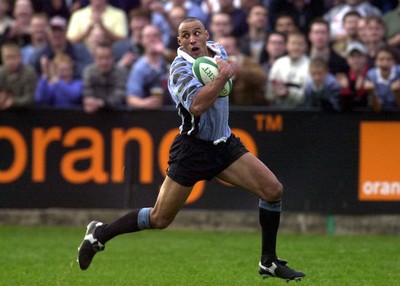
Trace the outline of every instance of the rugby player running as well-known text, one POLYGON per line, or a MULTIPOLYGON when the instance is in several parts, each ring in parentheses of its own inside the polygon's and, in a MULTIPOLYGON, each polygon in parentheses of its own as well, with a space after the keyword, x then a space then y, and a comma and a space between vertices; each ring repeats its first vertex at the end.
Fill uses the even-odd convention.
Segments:
POLYGON ((180 131, 172 143, 166 177, 160 189, 158 197, 154 206, 134 210, 108 224, 92 220, 88 225, 86 233, 78 251, 78 264, 83 271, 89 267, 95 254, 105 249, 106 242, 118 235, 149 229, 163 229, 169 226, 184 205, 196 182, 203 180, 210 180, 215 177, 246 190, 259 198, 259 219, 262 231, 262 241, 261 258, 259 264, 259 273, 263 278, 276 277, 288 280, 299 280, 306 275, 289 267, 285 260, 278 258, 276 251, 276 243, 281 211, 281 204, 283 189, 282 185, 266 165, 248 151, 237 137, 232 134, 228 124, 229 108, 229 96, 219 96, 227 80, 232 77, 233 71, 227 60, 227 53, 221 45, 208 41, 209 34, 202 22, 196 18, 188 17, 183 20, 178 29, 178 54, 171 65, 168 87, 182 120, 180 131), (215 57, 219 71, 214 81, 204 86, 192 75, 192 65, 195 59, 203 56, 215 57))

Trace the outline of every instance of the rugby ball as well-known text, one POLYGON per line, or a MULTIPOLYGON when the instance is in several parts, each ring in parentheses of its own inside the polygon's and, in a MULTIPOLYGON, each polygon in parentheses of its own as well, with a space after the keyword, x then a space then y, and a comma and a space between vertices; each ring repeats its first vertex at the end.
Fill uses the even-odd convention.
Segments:
MULTIPOLYGON (((204 86, 215 79, 219 72, 217 64, 215 59, 207 56, 203 56, 196 59, 192 66, 192 70, 193 74, 204 86)), ((232 89, 232 79, 229 79, 226 83, 222 91, 219 96, 220 97, 228 96, 232 89)))

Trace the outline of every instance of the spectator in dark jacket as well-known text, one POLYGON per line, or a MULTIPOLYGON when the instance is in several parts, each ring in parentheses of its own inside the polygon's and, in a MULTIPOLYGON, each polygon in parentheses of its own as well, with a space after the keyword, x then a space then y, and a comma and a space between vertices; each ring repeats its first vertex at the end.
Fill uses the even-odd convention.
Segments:
POLYGON ((123 105, 125 98, 125 87, 127 75, 126 69, 116 65, 112 51, 111 45, 100 45, 95 48, 94 57, 95 63, 85 67, 83 79, 84 84, 83 99, 83 107, 85 112, 92 113, 96 112, 101 109, 110 108, 117 108, 123 105))

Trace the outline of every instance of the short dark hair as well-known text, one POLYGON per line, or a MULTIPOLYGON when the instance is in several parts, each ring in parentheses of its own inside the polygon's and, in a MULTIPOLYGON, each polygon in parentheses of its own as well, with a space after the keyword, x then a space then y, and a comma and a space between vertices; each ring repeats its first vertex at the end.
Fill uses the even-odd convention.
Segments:
POLYGON ((145 18, 149 20, 150 23, 151 21, 151 13, 143 10, 144 9, 138 8, 134 8, 129 11, 129 20, 130 20, 135 17, 140 17, 145 18))
POLYGON ((191 16, 184 18, 181 23, 187 23, 191 22, 198 21, 202 23, 203 22, 199 19, 195 17, 189 17, 191 16))
POLYGON ((315 24, 322 24, 326 26, 329 33, 330 31, 330 26, 328 22, 321 17, 316 17, 318 18, 314 18, 311 22, 309 26, 309 30, 311 30, 311 27, 315 24))
POLYGON ((361 18, 362 16, 359 12, 352 10, 354 11, 347 12, 343 17, 342 21, 344 24, 345 19, 350 16, 355 16, 361 18))
POLYGON ((394 48, 387 45, 384 46, 379 48, 376 53, 376 57, 379 53, 384 52, 386 52, 390 54, 391 54, 397 64, 400 60, 400 54, 397 49, 394 48))
POLYGON ((329 70, 329 67, 327 62, 324 58, 320 57, 315 57, 310 60, 310 67, 318 67, 322 68, 326 70, 329 70))
POLYGON ((286 43, 287 39, 287 35, 284 34, 284 33, 277 31, 274 30, 268 34, 266 40, 266 42, 268 42, 272 35, 277 35, 281 36, 284 40, 286 43))

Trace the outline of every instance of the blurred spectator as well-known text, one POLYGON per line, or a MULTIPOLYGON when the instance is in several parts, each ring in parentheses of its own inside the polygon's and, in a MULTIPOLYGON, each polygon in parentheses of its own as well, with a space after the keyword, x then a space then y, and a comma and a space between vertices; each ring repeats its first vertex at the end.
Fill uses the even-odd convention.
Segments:
POLYGON ((46 57, 51 61, 57 53, 65 53, 69 55, 75 63, 74 68, 74 78, 81 78, 82 76, 83 69, 85 66, 93 61, 91 55, 85 46, 81 44, 73 44, 67 41, 66 36, 67 21, 63 18, 58 16, 54 16, 50 21, 50 29, 48 34, 48 38, 49 42, 43 47, 36 49, 32 54, 28 61, 30 65, 34 67, 38 74, 42 74, 40 62, 42 57, 46 57))
POLYGON ((247 33, 248 29, 247 20, 246 22, 247 15, 246 11, 243 9, 235 7, 233 3, 233 0, 219 0, 220 8, 220 12, 226 13, 230 15, 231 21, 233 25, 233 29, 232 34, 236 37, 240 37, 247 33))
POLYGON ((348 12, 353 11, 357 11, 362 17, 371 16, 381 16, 380 10, 372 5, 366 0, 345 0, 344 3, 338 5, 329 10, 324 16, 325 20, 330 24, 332 40, 339 36, 343 35, 345 32, 343 28, 343 18, 348 12))
POLYGON ((396 65, 396 55, 394 49, 384 47, 377 51, 375 62, 375 68, 370 69, 367 76, 368 80, 364 83, 370 97, 370 105, 375 112, 380 112, 383 110, 396 107, 400 107, 400 65, 396 65))
POLYGON ((92 29, 97 26, 101 27, 106 32, 107 36, 112 42, 126 38, 128 33, 126 15, 123 11, 108 4, 107 0, 91 0, 89 6, 80 9, 72 13, 67 32, 67 37, 72 43, 85 42, 92 29))
POLYGON ((246 21, 247 14, 248 10, 241 8, 240 5, 235 4, 233 0, 204 0, 201 5, 202 8, 209 17, 216 13, 226 13, 230 16, 233 27, 233 35, 237 37, 241 37, 246 33, 248 29, 246 21))
MULTIPOLYGON (((109 4, 122 10, 128 15, 131 10, 134 9, 138 8, 140 5, 141 0, 109 0, 109 4)), ((87 1, 89 0, 85 0, 87 1)))
POLYGON ((359 41, 364 44, 367 42, 367 17, 362 17, 358 20, 357 25, 357 36, 359 41))
POLYGON ((34 100, 34 94, 37 78, 34 70, 29 66, 22 63, 20 51, 20 47, 15 42, 6 42, 1 47, 1 55, 3 64, 0 68, 0 110, 16 107, 26 107, 31 105, 34 100))
POLYGON ((393 10, 384 15, 383 19, 384 25, 385 23, 386 36, 387 42, 389 46, 394 47, 400 49, 400 0, 399 0, 396 9, 393 10))
POLYGON ((373 16, 367 18, 366 41, 364 44, 368 50, 369 62, 368 61, 369 67, 373 67, 375 62, 375 57, 378 50, 386 45, 385 36, 385 29, 384 24, 381 17, 373 16))
POLYGON ((210 19, 209 30, 211 39, 232 35, 233 30, 233 26, 231 18, 227 13, 219 12, 212 14, 210 19))
POLYGON ((312 20, 323 15, 324 7, 323 1, 317 0, 271 0, 269 6, 271 18, 270 19, 270 25, 272 26, 276 21, 278 15, 284 12, 292 15, 295 20, 296 24, 299 28, 301 30, 306 33, 308 32, 309 26, 312 20))
POLYGON ((170 29, 169 24, 167 18, 167 14, 162 3, 156 0, 141 0, 141 8, 145 13, 149 13, 151 16, 151 24, 152 24, 158 27, 158 28, 161 33, 162 40, 164 44, 164 46, 168 46, 170 38, 170 29))
MULTIPOLYGON (((164 7, 167 14, 169 14, 172 8, 175 7, 181 7, 185 9, 186 11, 186 15, 189 17, 194 17, 200 19, 200 21, 206 25, 208 22, 208 16, 201 8, 198 4, 192 1, 186 0, 168 0, 164 7)), ((173 29, 172 26, 171 29, 173 29)), ((171 22, 170 25, 171 27, 171 22)))
MULTIPOLYGON (((108 3, 113 6, 122 10, 128 15, 131 10, 134 9, 138 8, 140 5, 140 0, 108 0, 108 3)), ((68 8, 72 12, 84 7, 88 6, 90 4, 90 0, 66 0, 68 8)), ((48 1, 46 0, 38 0, 41 1, 48 1)))
POLYGON ((350 111, 358 107, 367 107, 367 93, 364 88, 364 84, 368 69, 367 50, 363 44, 359 42, 354 42, 349 44, 346 51, 346 56, 347 62, 350 68, 349 72, 347 74, 343 73, 339 73, 335 76, 341 88, 340 93, 340 104, 341 110, 346 111, 350 111))
POLYGON ((234 1, 235 6, 236 6, 242 9, 248 14, 251 8, 256 5, 262 5, 268 9, 268 5, 265 5, 264 1, 260 0, 236 0, 238 1, 234 1), (236 3, 239 2, 239 3, 237 6, 236 3))
POLYGON ((43 58, 41 63, 42 67, 42 74, 37 84, 35 94, 35 99, 36 103, 50 106, 58 108, 79 106, 81 104, 83 84, 81 79, 73 79, 73 68, 74 64, 72 60, 68 55, 60 53, 50 62, 47 58, 43 58))
POLYGON ((345 31, 346 32, 342 35, 338 35, 335 40, 334 38, 333 47, 334 51, 336 52, 343 57, 345 57, 345 55, 346 49, 348 44, 354 41, 358 41, 360 40, 358 36, 358 24, 361 17, 361 16, 358 12, 354 11, 349 11, 351 12, 346 13, 343 18, 343 27, 345 31))
POLYGON ((115 108, 123 106, 125 95, 125 86, 127 73, 125 69, 116 65, 112 51, 111 45, 98 45, 94 52, 94 63, 88 66, 84 69, 83 82, 84 86, 83 95, 83 108, 86 113, 93 113, 99 111, 100 109, 115 108))
POLYGON ((30 0, 16 0, 13 10, 13 14, 14 20, 12 26, 8 32, 7 39, 15 42, 21 47, 25 46, 25 45, 30 43, 30 23, 33 13, 33 8, 30 0))
POLYGON ((0 45, 6 41, 7 41, 7 36, 13 22, 13 18, 9 15, 10 9, 10 5, 9 0, 0 0, 0 45))
POLYGON ((310 107, 319 107, 326 111, 339 111, 340 109, 339 100, 340 96, 339 92, 340 90, 340 86, 336 80, 335 76, 329 73, 329 69, 326 60, 322 58, 317 57, 311 59, 310 63, 309 72, 310 75, 307 79, 305 86, 305 106, 310 107))
POLYGON ((183 7, 179 6, 174 6, 176 7, 172 7, 170 11, 169 10, 168 18, 170 26, 170 38, 168 46, 166 48, 164 55, 168 63, 172 63, 173 59, 177 56, 177 50, 179 46, 177 39, 178 35, 178 30, 179 26, 183 19, 187 17, 187 12, 183 7))
POLYGON ((249 57, 240 52, 237 43, 237 39, 233 36, 219 37, 217 40, 225 49, 228 55, 228 62, 230 62, 234 71, 233 76, 233 88, 229 96, 230 102, 233 105, 249 106, 250 105, 267 105, 267 102, 264 97, 265 91, 266 74, 260 65, 249 57))
POLYGON ((276 60, 286 54, 286 38, 284 34, 277 32, 272 32, 267 36, 267 41, 265 45, 265 51, 264 55, 262 59, 262 67, 268 76, 270 69, 276 60))
POLYGON ((21 50, 22 59, 25 64, 28 64, 29 59, 34 51, 42 47, 48 43, 47 35, 48 25, 48 18, 46 14, 42 13, 37 13, 32 16, 30 27, 31 25, 30 38, 30 44, 25 45, 21 50))
POLYGON ((306 53, 307 47, 307 43, 305 35, 300 32, 295 32, 288 35, 286 48, 288 55, 282 57, 276 60, 271 69, 268 79, 268 83, 266 97, 272 104, 277 106, 294 107, 304 104, 304 87, 306 79, 309 73, 309 59, 306 53))
POLYGON ((299 29, 296 24, 295 20, 292 15, 283 12, 277 16, 276 20, 274 24, 274 30, 279 32, 287 36, 288 34, 299 31, 299 29))
POLYGON ((333 50, 330 46, 329 41, 330 37, 329 30, 329 25, 326 21, 321 18, 317 18, 312 22, 310 26, 310 30, 308 34, 308 38, 310 42, 310 51, 309 55, 311 59, 316 57, 325 59, 328 65, 330 73, 335 74, 339 72, 346 73, 349 68, 345 60, 333 50))
POLYGON ((398 0, 370 0, 369 2, 376 7, 383 13, 381 14, 385 14, 390 11, 394 9, 398 3, 398 0))
POLYGON ((268 11, 266 7, 262 5, 256 5, 251 7, 249 13, 247 17, 248 31, 244 36, 240 38, 240 51, 246 55, 251 57, 256 63, 261 63, 261 57, 263 53, 267 37, 268 15, 268 11))
POLYGON ((142 10, 141 8, 136 8, 131 11, 129 15, 130 21, 129 20, 130 37, 119 41, 113 44, 113 53, 117 62, 119 66, 126 68, 129 71, 133 63, 143 54, 144 50, 140 42, 143 28, 151 22, 151 14, 142 10))
POLYGON ((84 7, 88 5, 90 0, 66 0, 67 4, 70 14, 71 14, 79 9, 84 7))
POLYGON ((142 36, 142 45, 145 50, 144 54, 135 62, 131 70, 127 83, 127 96, 126 101, 128 106, 143 109, 160 109, 163 105, 163 100, 167 100, 167 64, 163 57, 165 48, 161 39, 160 31, 157 26, 152 25, 148 25, 143 29, 142 36))
MULTIPOLYGON (((67 0, 32 0, 33 7, 36 13, 44 13, 50 18, 51 18, 55 16, 60 16, 66 19, 69 19, 70 15, 70 11, 68 7, 67 2, 67 0)), ((73 1, 68 1, 68 2, 72 2, 73 1)))
POLYGON ((100 45, 111 45, 111 41, 108 37, 108 33, 102 28, 99 26, 95 26, 90 32, 88 36, 87 37, 86 46, 89 51, 92 55, 92 57, 93 57, 96 47, 100 45))

